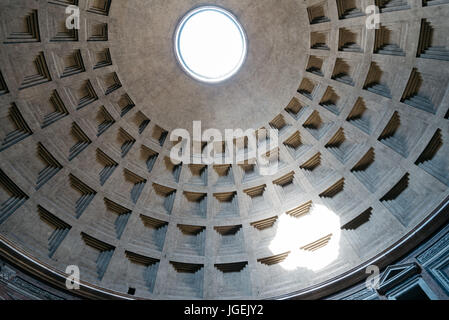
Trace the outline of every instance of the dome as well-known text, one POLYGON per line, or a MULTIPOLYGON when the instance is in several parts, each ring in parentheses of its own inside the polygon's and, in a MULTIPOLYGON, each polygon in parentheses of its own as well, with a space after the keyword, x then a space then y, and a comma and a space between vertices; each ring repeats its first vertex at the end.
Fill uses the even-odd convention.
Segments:
POLYGON ((387 266, 446 222, 440 210, 449 197, 449 41, 447 37, 449 6, 446 1, 380 1, 344 0, 271 1, 214 1, 146 0, 67 0, 33 1, 18 0, 1 3, 0 66, 0 252, 39 278, 63 288, 73 265, 80 271, 82 297, 162 299, 251 299, 322 298, 364 280, 367 265, 387 266), (197 26, 188 24, 208 10, 218 15, 197 26))

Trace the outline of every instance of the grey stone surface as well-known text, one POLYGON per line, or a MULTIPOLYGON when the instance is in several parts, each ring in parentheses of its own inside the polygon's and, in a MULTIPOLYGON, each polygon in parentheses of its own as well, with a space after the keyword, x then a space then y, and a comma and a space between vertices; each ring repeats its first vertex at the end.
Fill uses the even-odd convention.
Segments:
MULTIPOLYGON (((225 297, 257 299, 275 297, 322 283, 359 265, 390 246, 415 227, 449 195, 447 180, 449 145, 448 107, 448 61, 425 56, 417 57, 418 48, 434 51, 449 47, 449 4, 434 5, 423 8, 420 0, 408 0, 409 9, 381 13, 381 24, 398 26, 394 40, 406 56, 375 53, 376 30, 366 30, 364 16, 339 19, 338 2, 307 0, 211 1, 234 12, 246 30, 249 41, 249 56, 241 71, 231 80, 215 86, 200 84, 183 73, 173 54, 173 32, 180 17, 202 1, 156 0, 112 0, 108 16, 95 5, 104 1, 80 0, 81 30, 69 33, 62 29, 67 1, 17 0, 0 3, 0 149, 1 189, 0 236, 37 259, 63 272, 67 265, 80 265, 82 279, 100 287, 125 294, 131 286, 138 297, 217 299, 225 297), (191 130, 192 121, 202 120, 204 128, 277 128, 281 138, 279 152, 283 164, 273 176, 247 175, 239 163, 225 169, 209 166, 199 176, 186 164, 176 168, 165 160, 170 156, 169 132, 179 127, 191 130), (402 103, 414 67, 422 75, 423 83, 415 93, 432 101, 432 111, 402 103), (49 257, 49 239, 54 232, 37 213, 39 205, 71 228, 49 257), (337 58, 350 62, 352 84, 332 79, 337 58), (371 219, 354 230, 340 229, 363 213, 372 207, 371 219), (324 59, 320 74, 306 71, 311 55, 324 59), (289 250, 303 254, 295 267, 279 261, 289 250), (218 270, 216 265, 248 262, 242 270, 228 273, 218 270), (295 149, 283 143, 297 132, 306 148, 295 149), (341 42, 350 42, 352 36, 362 52, 340 51, 341 42), (295 217, 287 213, 311 201, 311 210, 295 217), (310 24, 307 8, 317 7, 318 23, 310 24), (433 36, 421 31, 422 19, 427 19, 434 30, 433 36), (370 84, 387 86, 391 96, 376 90, 365 90, 370 84), (438 128, 443 144, 428 150, 438 128), (328 211, 337 222, 333 229, 321 214, 328 211), (49 168, 61 168, 47 181, 41 179, 49 168), (320 256, 331 260, 319 268, 311 268, 320 256), (203 203, 187 200, 196 194, 205 195, 203 203), (131 252, 140 257, 130 261, 125 252, 131 252), (49 153, 45 156, 38 152, 40 143, 49 153), (323 102, 337 102, 337 111, 323 102), (304 108, 291 114, 296 102, 304 108), (338 98, 325 94, 332 87, 338 98), (188 234, 197 227, 204 231, 198 234, 188 234), (288 235, 290 224, 299 230, 288 235), (109 206, 105 198, 121 207, 109 206), (373 148, 375 157, 365 157, 373 148), (126 219, 116 220, 126 210, 126 219), (142 120, 150 120, 142 130, 142 120)), ((361 1, 361 11, 374 1, 361 1)))

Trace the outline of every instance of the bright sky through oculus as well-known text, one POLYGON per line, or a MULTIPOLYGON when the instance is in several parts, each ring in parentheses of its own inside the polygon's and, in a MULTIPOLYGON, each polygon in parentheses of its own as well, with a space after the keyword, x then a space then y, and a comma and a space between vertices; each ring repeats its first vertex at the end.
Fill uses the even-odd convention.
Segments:
POLYGON ((185 16, 178 27, 175 38, 176 55, 183 68, 194 78, 200 81, 214 83, 223 81, 231 77, 236 74, 244 62, 246 55, 246 38, 243 29, 232 14, 222 9, 215 7, 202 7, 192 11, 185 16))

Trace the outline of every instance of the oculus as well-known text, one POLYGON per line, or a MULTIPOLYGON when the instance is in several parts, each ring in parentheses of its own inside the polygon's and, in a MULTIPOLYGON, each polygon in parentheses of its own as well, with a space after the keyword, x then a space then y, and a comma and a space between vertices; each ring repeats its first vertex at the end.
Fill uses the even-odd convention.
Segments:
POLYGON ((233 14, 221 8, 213 6, 202 6, 191 11, 184 16, 177 27, 175 35, 175 52, 178 62, 187 74, 199 81, 209 83, 218 83, 227 80, 236 74, 242 66, 245 60, 247 53, 247 42, 244 30, 233 14))

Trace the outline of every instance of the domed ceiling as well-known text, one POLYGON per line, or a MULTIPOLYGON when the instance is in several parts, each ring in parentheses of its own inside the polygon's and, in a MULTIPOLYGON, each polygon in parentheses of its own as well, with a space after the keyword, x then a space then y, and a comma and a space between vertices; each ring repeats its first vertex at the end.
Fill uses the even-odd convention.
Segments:
MULTIPOLYGON (((62 284, 69 266, 79 266, 83 290, 109 297, 163 299, 253 299, 322 296, 361 279, 368 264, 384 265, 394 259, 393 250, 433 218, 436 209, 449 197, 449 97, 447 93, 449 65, 449 5, 446 1, 296 0, 219 1, 143 0, 21 0, 0 3, 1 32, 0 37, 0 244, 38 271, 44 279, 62 284), (248 55, 239 73, 219 84, 206 84, 192 79, 178 64, 173 47, 176 27, 186 13, 201 5, 216 5, 231 12, 244 28, 247 37, 248 55), (226 164, 172 163, 170 133, 179 128, 192 132, 193 121, 201 121, 202 129, 273 129, 280 143, 267 154, 280 156, 269 176, 263 172, 260 159, 226 164), (80 29, 66 29, 67 6, 80 7, 80 29), (380 11, 377 17, 364 12, 375 3, 380 11)), ((225 151, 235 147, 227 140, 225 151)), ((221 141, 214 141, 214 147, 221 148, 221 141)))
POLYGON ((209 3, 219 5, 229 10, 237 17, 244 28, 248 39, 248 55, 245 63, 237 75, 224 83, 217 85, 209 85, 194 81, 180 68, 174 56, 173 38, 178 22, 191 9, 204 3, 200 1, 136 1, 131 7, 127 1, 115 4, 111 14, 113 21, 111 39, 114 45, 118 70, 126 70, 121 77, 129 92, 136 99, 135 103, 167 129, 182 128, 191 129, 193 121, 201 121, 205 129, 214 128, 221 130, 239 128, 244 129, 261 127, 269 120, 273 119, 290 101, 298 85, 298 76, 305 67, 309 28, 307 14, 300 1, 285 1, 281 3, 269 0, 253 2, 231 1, 217 1, 209 3))

